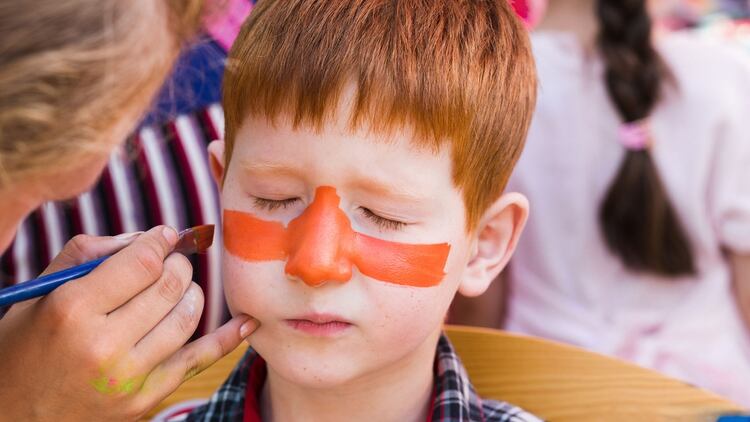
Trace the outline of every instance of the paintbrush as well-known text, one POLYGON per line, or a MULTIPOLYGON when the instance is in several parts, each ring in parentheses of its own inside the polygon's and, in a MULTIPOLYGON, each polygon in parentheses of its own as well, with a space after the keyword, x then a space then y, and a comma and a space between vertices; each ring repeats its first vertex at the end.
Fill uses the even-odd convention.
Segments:
MULTIPOLYGON (((8 306, 18 302, 45 295, 66 282, 85 276, 110 256, 105 256, 76 266, 50 274, 0 290, 0 307, 8 306)), ((204 252, 213 243, 214 225, 201 225, 184 230, 179 233, 179 239, 173 251, 184 255, 188 255, 204 252)))

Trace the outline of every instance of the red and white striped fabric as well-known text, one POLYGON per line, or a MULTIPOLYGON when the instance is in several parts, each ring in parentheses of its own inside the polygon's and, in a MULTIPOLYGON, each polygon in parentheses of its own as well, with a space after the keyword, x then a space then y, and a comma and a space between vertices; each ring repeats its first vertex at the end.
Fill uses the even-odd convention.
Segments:
MULTIPOLYGON (((142 127, 121 150, 113 154, 101 179, 93 189, 72 200, 45 204, 26 219, 19 228, 15 241, 2 257, 0 264, 0 285, 10 285, 36 277, 59 252, 67 240, 77 234, 108 235, 144 230, 159 224, 167 224, 179 230, 201 224, 220 224, 218 193, 209 170, 206 148, 209 141, 223 137, 223 112, 219 104, 213 104, 192 114, 182 114, 165 124, 142 127)), ((194 268, 194 279, 204 290, 206 301, 203 317, 196 334, 208 332, 219 326, 227 316, 221 285, 220 247, 212 247, 207 254, 191 257, 194 268)), ((221 231, 217 230, 214 245, 221 245, 221 231)))

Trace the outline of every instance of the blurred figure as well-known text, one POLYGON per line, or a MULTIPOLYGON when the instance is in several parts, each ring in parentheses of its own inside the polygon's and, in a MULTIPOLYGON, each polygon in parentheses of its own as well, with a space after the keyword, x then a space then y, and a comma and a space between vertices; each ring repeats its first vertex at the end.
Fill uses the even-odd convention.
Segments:
POLYGON ((650 0, 648 5, 652 16, 658 26, 664 29, 671 30, 676 30, 694 27, 698 25, 704 15, 717 6, 716 1, 702 0, 650 0))
POLYGON ((719 9, 723 12, 736 19, 746 19, 750 17, 750 1, 746 0, 718 0, 719 9))
POLYGON ((527 27, 532 28, 538 24, 539 20, 543 15, 548 0, 511 0, 514 9, 520 18, 526 23, 527 27))
MULTIPOLYGON (((45 268, 45 275, 104 256, 110 257, 87 275, 67 283, 45 296, 13 304, 0 320, 0 357, 2 420, 137 420, 185 381, 237 346, 258 324, 245 315, 194 342, 184 345, 197 326, 204 304, 202 290, 191 281, 192 266, 180 253, 171 253, 179 239, 176 230, 163 226, 118 236, 75 236, 45 268)), ((24 0, 0 0, 0 191, 4 200, 0 212, 0 252, 6 249, 23 218, 42 203, 70 198, 92 187, 106 165, 111 152, 119 148, 148 107, 172 67, 182 46, 194 37, 206 8, 201 0, 143 0, 123 2, 118 0, 37 0, 32 7, 24 0)))
MULTIPOLYGON (((181 229, 204 224, 220 223, 218 197, 215 185, 210 176, 206 148, 210 141, 223 138, 223 111, 219 102, 221 82, 227 51, 253 4, 250 0, 206 0, 208 15, 203 18, 204 30, 200 31, 176 62, 171 76, 163 86, 151 109, 128 140, 124 152, 119 150, 112 155, 99 181, 88 191, 71 200, 48 202, 29 215, 20 225, 14 242, 0 257, 0 288, 36 277, 62 249, 64 241, 80 233, 98 236, 140 231, 162 224, 181 229)), ((205 305, 201 319, 193 338, 212 332, 229 318, 221 286, 220 249, 211 247, 207 253, 189 257, 193 267, 193 279, 205 293, 205 305)), ((221 244, 221 232, 217 231, 215 244, 221 244)))
MULTIPOLYGON (((540 97, 526 148, 508 188, 526 194, 532 204, 531 217, 509 272, 507 329, 558 340, 629 360, 707 388, 750 406, 750 353, 745 322, 750 321, 750 140, 746 125, 750 110, 750 64, 735 53, 679 34, 652 41, 651 21, 645 0, 553 0, 533 37, 540 81, 540 97)), ((497 316, 489 313, 485 323, 497 323, 497 316)), ((475 304, 475 309, 493 310, 492 306, 475 304)))

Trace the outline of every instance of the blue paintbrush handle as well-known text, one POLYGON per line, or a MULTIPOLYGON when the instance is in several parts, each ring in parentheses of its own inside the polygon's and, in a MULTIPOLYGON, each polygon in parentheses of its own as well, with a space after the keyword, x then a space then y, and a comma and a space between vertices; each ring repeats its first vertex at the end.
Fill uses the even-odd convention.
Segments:
POLYGON ((50 274, 0 290, 0 307, 8 306, 12 304, 48 294, 61 285, 69 281, 85 276, 109 257, 109 255, 89 262, 57 272, 50 274))

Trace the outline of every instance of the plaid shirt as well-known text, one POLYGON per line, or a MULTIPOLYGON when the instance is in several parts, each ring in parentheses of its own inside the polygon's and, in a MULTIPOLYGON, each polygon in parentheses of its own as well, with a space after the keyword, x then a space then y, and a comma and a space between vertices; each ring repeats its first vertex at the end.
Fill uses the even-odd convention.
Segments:
MULTIPOLYGON (((432 407, 432 422, 468 422, 472 421, 493 422, 540 422, 540 419, 517 407, 507 403, 490 400, 484 400, 479 397, 470 382, 463 366, 446 336, 442 335, 437 346, 435 370, 435 392, 432 407)), ((188 417, 187 421, 204 421, 219 422, 242 421, 245 404, 245 394, 249 377, 254 364, 261 364, 262 360, 253 349, 249 349, 225 382, 207 403, 193 410, 188 417)))

